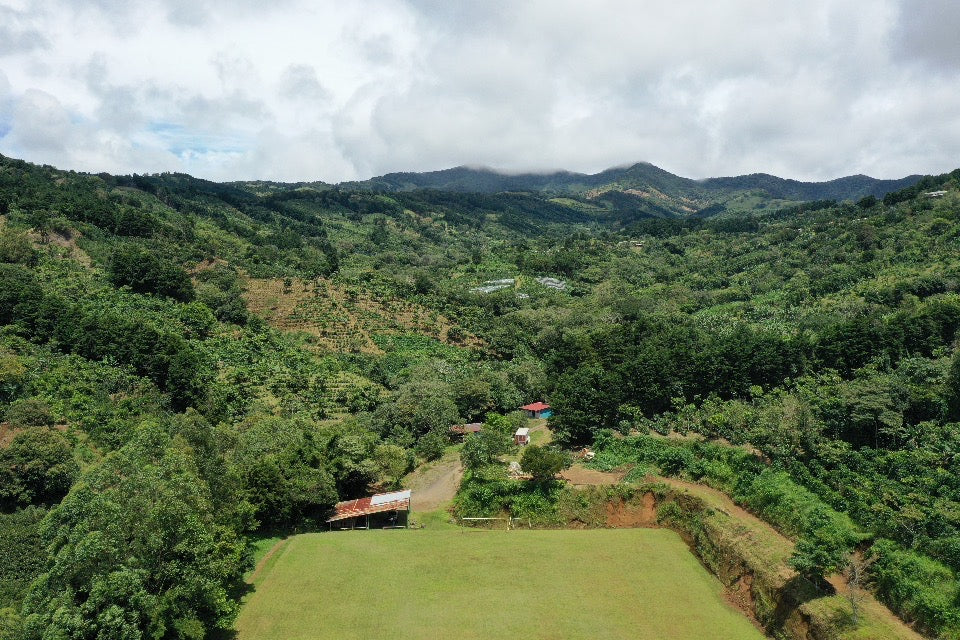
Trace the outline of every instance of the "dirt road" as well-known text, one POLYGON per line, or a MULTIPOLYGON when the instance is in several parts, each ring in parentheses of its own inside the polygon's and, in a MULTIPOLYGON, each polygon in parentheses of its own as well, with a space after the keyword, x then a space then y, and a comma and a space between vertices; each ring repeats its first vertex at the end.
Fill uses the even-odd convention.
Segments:
POLYGON ((423 466, 412 473, 405 479, 404 486, 412 490, 411 501, 411 509, 415 512, 433 511, 452 501, 463 475, 463 468, 459 459, 459 453, 452 451, 436 462, 423 466))

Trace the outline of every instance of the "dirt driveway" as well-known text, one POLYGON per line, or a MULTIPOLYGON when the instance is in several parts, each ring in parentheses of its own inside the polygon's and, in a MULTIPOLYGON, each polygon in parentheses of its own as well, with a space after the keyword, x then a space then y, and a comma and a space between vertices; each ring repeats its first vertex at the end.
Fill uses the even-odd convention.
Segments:
POLYGON ((438 509, 451 501, 455 495, 463 475, 463 469, 459 457, 459 452, 448 452, 444 457, 437 461, 421 467, 410 474, 404 481, 404 486, 411 489, 411 510, 415 512, 432 511, 438 509))

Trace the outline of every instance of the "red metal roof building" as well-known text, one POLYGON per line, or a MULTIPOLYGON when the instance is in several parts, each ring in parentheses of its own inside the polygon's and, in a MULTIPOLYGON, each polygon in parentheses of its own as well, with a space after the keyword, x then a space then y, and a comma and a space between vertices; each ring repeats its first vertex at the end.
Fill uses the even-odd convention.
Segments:
POLYGON ((545 409, 549 409, 551 406, 543 402, 536 402, 526 405, 522 406, 521 409, 529 411, 541 411, 545 409))
POLYGON ((535 402, 530 404, 525 405, 519 408, 525 411, 530 418, 549 418, 552 414, 550 405, 543 402, 535 402))
POLYGON ((405 513, 404 524, 399 526, 407 526, 410 507, 411 490, 404 490, 395 492, 379 494, 354 500, 340 502, 335 505, 335 514, 326 521, 331 524, 339 521, 352 520, 350 528, 370 528, 370 515, 387 512, 395 512, 397 516, 395 522, 399 522, 399 513, 405 513), (361 527, 356 527, 357 519, 362 517, 365 519, 365 525, 361 527))

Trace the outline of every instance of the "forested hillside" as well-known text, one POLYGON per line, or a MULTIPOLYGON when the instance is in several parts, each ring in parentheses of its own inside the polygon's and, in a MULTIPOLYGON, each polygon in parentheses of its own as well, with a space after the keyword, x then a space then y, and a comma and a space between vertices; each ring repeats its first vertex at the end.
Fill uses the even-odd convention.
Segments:
MULTIPOLYGON (((805 537, 813 572, 858 545, 871 555, 874 587, 889 604, 928 633, 960 638, 960 358, 955 348, 960 319, 960 172, 924 179, 898 192, 802 203, 797 195, 721 191, 723 198, 662 197, 617 190, 559 194, 372 189, 367 185, 213 183, 178 174, 143 176, 86 175, 0 159, 0 638, 207 637, 232 625, 256 535, 314 527, 335 501, 392 486, 416 463, 442 454, 451 425, 507 414, 528 401, 548 399, 556 410, 550 423, 563 445, 610 444, 613 432, 632 435, 615 455, 636 461, 664 457, 675 472, 740 491, 758 512, 785 482, 824 507, 796 532, 805 537), (750 446, 759 454, 736 458, 706 445, 652 453, 644 434, 675 431, 750 446)), ((505 485, 491 478, 488 498, 505 485)))

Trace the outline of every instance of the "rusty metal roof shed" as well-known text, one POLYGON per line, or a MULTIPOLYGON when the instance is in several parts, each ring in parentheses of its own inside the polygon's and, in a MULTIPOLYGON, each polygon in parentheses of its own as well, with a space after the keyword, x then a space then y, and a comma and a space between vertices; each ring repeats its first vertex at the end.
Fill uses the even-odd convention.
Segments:
POLYGON ((405 511, 409 510, 411 490, 396 491, 337 503, 335 507, 335 515, 326 521, 330 522, 388 511, 405 511))

